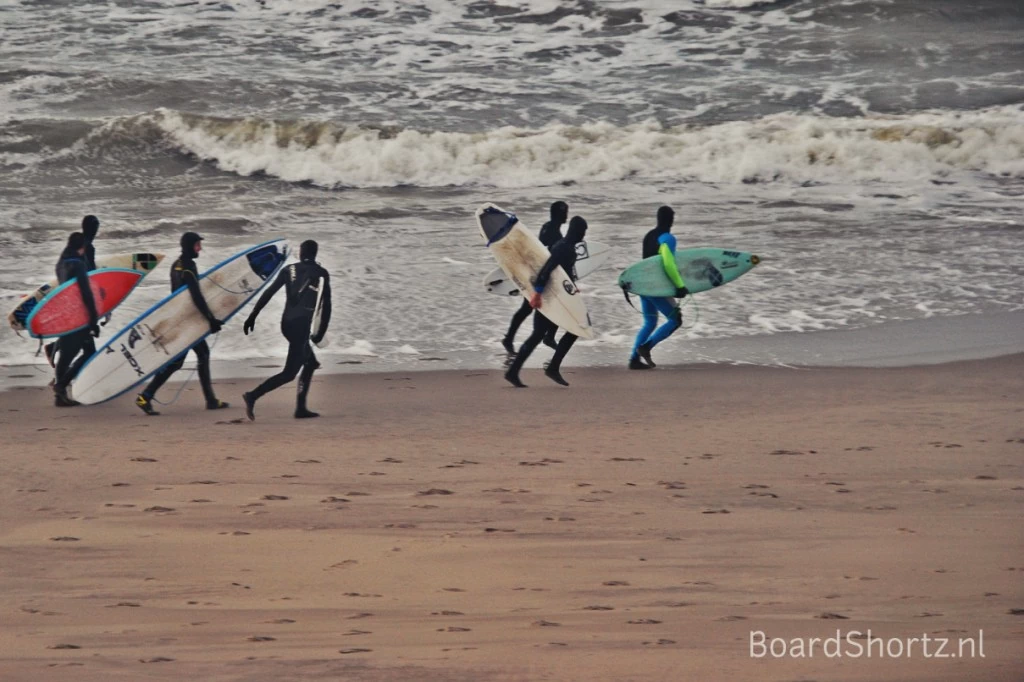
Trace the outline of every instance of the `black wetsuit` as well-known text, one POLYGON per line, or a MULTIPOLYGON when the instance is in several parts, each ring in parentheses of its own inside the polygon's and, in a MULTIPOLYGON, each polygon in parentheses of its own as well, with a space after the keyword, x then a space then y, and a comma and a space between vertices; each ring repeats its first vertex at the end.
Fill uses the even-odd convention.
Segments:
MULTIPOLYGON (((97 269, 95 259, 95 249, 93 243, 98 227, 97 228, 85 229, 84 234, 86 240, 84 257, 79 257, 84 259, 86 270, 90 272, 97 269)), ((56 353, 62 352, 62 348, 61 344, 62 338, 60 337, 46 345, 46 352, 48 357, 52 356, 56 353)), ((69 355, 68 364, 74 359, 74 355, 69 355)), ((68 348, 78 348, 77 343, 68 348)), ((56 375, 59 380, 60 373, 56 375)), ((90 341, 94 347, 94 342, 90 341)), ((78 257, 76 253, 74 257, 78 257)))
MULTIPOLYGON (((188 288, 192 300, 196 307, 210 323, 211 327, 219 330, 220 323, 210 310, 199 286, 199 276, 196 264, 194 251, 182 251, 182 255, 171 266, 171 289, 172 293, 184 286, 188 288)), ((219 403, 213 391, 209 360, 211 354, 205 339, 191 348, 196 354, 198 372, 203 393, 208 407, 219 403)), ((158 373, 147 387, 142 394, 147 400, 152 400, 156 393, 173 374, 182 367, 187 355, 187 351, 176 358, 173 362, 158 373)))
MULTIPOLYGON (((539 234, 539 238, 543 245, 550 251, 555 244, 562 239, 561 224, 551 220, 543 225, 539 234)), ((513 316, 506 337, 506 341, 511 344, 513 342, 517 332, 522 323, 526 320, 533 311, 529 301, 524 298, 521 306, 513 316)), ((547 338, 553 339, 556 330, 551 331, 547 338)))
MULTIPOLYGON (((551 274, 560 265, 575 283, 577 277, 575 267, 577 257, 576 244, 583 239, 585 232, 585 222, 582 235, 571 224, 566 236, 557 242, 551 249, 551 254, 548 260, 538 273, 534 283, 534 291, 542 292, 548 284, 551 274)), ((545 337, 557 330, 557 326, 538 310, 534 314, 534 328, 532 334, 523 344, 508 370, 509 375, 517 376, 525 361, 536 347, 545 337)), ((562 361, 577 339, 576 335, 566 332, 558 342, 555 352, 547 368, 548 372, 558 374, 562 361)), ((562 283, 555 283, 556 287, 562 283)))
POLYGON ((59 392, 63 392, 78 373, 83 365, 95 352, 95 346, 93 332, 98 326, 98 317, 94 299, 89 281, 86 257, 78 255, 76 251, 64 250, 56 266, 56 274, 58 281, 62 284, 73 279, 77 279, 79 288, 90 319, 89 328, 60 337, 60 354, 56 367, 56 376, 55 389, 59 392))
POLYGON ((304 260, 282 269, 275 280, 259 299, 246 324, 251 328, 257 316, 279 289, 285 287, 286 297, 280 328, 289 345, 285 366, 281 372, 269 378, 248 394, 253 401, 294 379, 300 373, 297 394, 297 411, 306 412, 306 402, 313 372, 320 367, 311 344, 321 340, 328 327, 331 314, 331 298, 328 272, 314 260, 304 260), (320 286, 323 290, 319 328, 311 331, 320 286))

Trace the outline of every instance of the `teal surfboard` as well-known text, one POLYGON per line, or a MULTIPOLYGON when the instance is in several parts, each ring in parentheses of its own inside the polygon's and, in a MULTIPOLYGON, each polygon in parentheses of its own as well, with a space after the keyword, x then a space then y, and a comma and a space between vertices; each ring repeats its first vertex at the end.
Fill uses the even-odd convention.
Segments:
MULTIPOLYGON (((679 271, 690 293, 699 293, 727 284, 753 269, 760 261, 759 257, 751 253, 703 247, 677 250, 675 256, 679 271)), ((618 284, 625 292, 647 297, 671 297, 675 295, 676 288, 665 272, 660 256, 652 256, 629 267, 619 276, 618 284)))

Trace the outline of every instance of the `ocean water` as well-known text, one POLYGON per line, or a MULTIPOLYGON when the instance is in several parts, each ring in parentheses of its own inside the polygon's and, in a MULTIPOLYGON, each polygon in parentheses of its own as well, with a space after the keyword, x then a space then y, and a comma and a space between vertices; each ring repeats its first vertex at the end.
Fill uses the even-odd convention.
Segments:
MULTIPOLYGON (((751 348, 789 338, 969 316, 971 328, 1024 311, 1024 3, 1017 0, 565 0, 359 0, 191 0, 110 1, 0 0, 0 303, 6 313, 24 294, 50 277, 65 238, 87 212, 101 217, 98 253, 149 250, 175 255, 180 232, 194 229, 206 238, 201 267, 273 236, 320 241, 322 262, 332 273, 336 309, 327 357, 377 368, 496 363, 497 344, 517 303, 484 293, 480 281, 495 266, 472 220, 475 207, 489 200, 516 212, 528 226, 540 227, 553 200, 564 200, 590 223, 590 236, 616 248, 609 266, 581 283, 599 337, 570 354, 570 363, 623 363, 640 320, 614 284, 618 271, 640 258, 640 241, 662 203, 675 207, 680 246, 718 246, 759 253, 764 264, 734 284, 693 298, 685 313, 687 325, 663 349, 682 362, 693 347, 751 348)), ((279 301, 264 312, 255 339, 232 324, 216 343, 217 358, 241 361, 279 356, 285 345, 276 330, 279 301)), ((122 325, 168 292, 165 264, 116 313, 112 325, 122 325)), ((35 344, 0 324, 0 364, 38 363, 35 344)))

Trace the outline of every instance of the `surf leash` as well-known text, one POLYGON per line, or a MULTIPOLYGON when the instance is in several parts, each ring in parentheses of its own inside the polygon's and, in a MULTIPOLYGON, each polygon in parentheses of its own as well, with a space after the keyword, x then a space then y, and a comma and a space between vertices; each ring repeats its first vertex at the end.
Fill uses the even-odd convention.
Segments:
MULTIPOLYGON (((149 400, 153 402, 165 407, 173 405, 179 398, 185 388, 195 375, 198 370, 198 366, 192 368, 188 376, 178 389, 173 399, 168 402, 159 401, 155 396, 149 400)), ((220 338, 218 333, 212 344, 210 349, 212 357, 212 352, 215 348, 220 338)), ((184 352, 187 354, 191 349, 190 348, 184 352)))

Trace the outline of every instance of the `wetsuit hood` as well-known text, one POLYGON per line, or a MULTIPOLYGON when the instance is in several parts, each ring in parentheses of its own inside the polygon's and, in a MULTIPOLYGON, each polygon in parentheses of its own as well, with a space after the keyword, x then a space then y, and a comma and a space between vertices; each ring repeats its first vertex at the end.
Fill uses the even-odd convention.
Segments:
POLYGON ((86 245, 85 236, 80 232, 70 233, 66 246, 61 255, 61 259, 74 258, 80 258, 78 251, 86 245))
POLYGON ((185 258, 192 259, 196 258, 195 245, 199 242, 204 240, 199 234, 192 232, 187 232, 182 235, 180 242, 182 254, 185 258))
POLYGON ((314 240, 306 240, 300 244, 300 260, 305 261, 315 261, 318 251, 318 243, 314 240))
POLYGON ((574 216, 570 222, 566 234, 566 239, 570 239, 574 244, 583 241, 588 227, 586 220, 579 216, 574 216))
POLYGON ((86 244, 92 243, 98 232, 100 223, 97 217, 93 215, 87 215, 83 218, 82 225, 82 232, 86 244))
POLYGON ((552 222, 559 226, 565 223, 568 218, 568 214, 569 208, 566 202, 562 201, 556 201, 550 205, 550 217, 552 222))
POLYGON ((657 216, 657 225, 655 229, 660 233, 668 233, 673 225, 675 213, 671 207, 667 206, 662 206, 658 209, 657 216))

